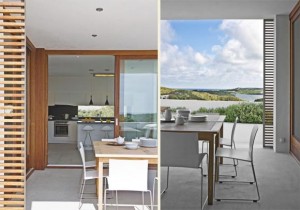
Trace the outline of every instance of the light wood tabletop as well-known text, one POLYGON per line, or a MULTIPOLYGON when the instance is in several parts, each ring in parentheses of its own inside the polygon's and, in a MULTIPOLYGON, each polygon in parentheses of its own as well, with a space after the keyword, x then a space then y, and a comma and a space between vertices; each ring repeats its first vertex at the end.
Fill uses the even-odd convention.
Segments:
MULTIPOLYGON (((199 140, 204 140, 208 141, 209 147, 209 152, 208 159, 209 157, 208 176, 208 204, 211 205, 213 204, 213 200, 214 180, 215 180, 214 173, 214 167, 215 169, 215 174, 218 175, 218 168, 216 167, 214 162, 215 148, 219 146, 219 141, 220 137, 223 137, 223 123, 226 116, 222 115, 217 115, 209 116, 208 114, 207 121, 203 122, 188 122, 183 125, 175 125, 175 123, 161 123, 160 130, 163 132, 176 132, 197 133, 199 140)), ((163 139, 160 140, 163 141, 163 139)))
POLYGON ((100 141, 93 141, 93 145, 95 153, 96 160, 99 177, 97 187, 98 185, 98 209, 101 210, 103 209, 103 188, 102 190, 103 184, 103 164, 109 162, 109 159, 121 159, 148 160, 149 165, 157 165, 158 163, 158 152, 157 148, 151 148, 141 147, 135 150, 131 150, 127 149, 123 146, 115 145, 111 145, 113 144, 112 142, 100 141))

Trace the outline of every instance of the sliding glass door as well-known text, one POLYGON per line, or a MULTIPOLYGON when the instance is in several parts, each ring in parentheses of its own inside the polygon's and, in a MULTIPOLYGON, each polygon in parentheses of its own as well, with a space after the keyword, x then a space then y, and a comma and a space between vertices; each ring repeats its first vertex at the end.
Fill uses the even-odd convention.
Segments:
POLYGON ((300 161, 300 117, 299 119, 300 113, 300 60, 298 59, 300 55, 300 43, 299 39, 300 33, 300 1, 291 14, 291 54, 292 52, 291 59, 292 57, 291 64, 291 151, 296 158, 300 161))
POLYGON ((118 64, 119 68, 119 131, 119 135, 125 136, 125 140, 129 141, 133 139, 142 137, 153 138, 157 139, 157 102, 158 98, 157 83, 158 82, 157 75, 157 61, 156 56, 143 57, 133 56, 128 56, 124 57, 120 57, 118 64))

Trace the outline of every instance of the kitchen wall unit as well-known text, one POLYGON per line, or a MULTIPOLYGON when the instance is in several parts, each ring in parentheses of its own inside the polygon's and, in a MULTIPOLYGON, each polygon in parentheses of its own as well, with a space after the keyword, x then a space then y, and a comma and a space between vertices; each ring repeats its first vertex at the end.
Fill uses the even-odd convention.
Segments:
POLYGON ((93 101, 95 105, 104 105, 107 95, 110 105, 114 105, 114 77, 95 77, 89 76, 85 77, 75 76, 49 76, 48 88, 48 105, 62 104, 73 105, 88 105, 91 94, 93 97, 93 101))

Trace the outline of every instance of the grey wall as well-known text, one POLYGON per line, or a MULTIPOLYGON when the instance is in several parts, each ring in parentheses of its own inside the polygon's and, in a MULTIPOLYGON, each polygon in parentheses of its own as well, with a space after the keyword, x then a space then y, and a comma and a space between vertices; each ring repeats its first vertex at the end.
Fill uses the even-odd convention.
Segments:
POLYGON ((276 48, 275 57, 275 110, 274 115, 275 123, 274 121, 275 128, 275 132, 274 139, 275 137, 274 146, 274 150, 277 152, 289 152, 290 130, 290 38, 289 19, 289 15, 277 15, 275 18, 275 50, 276 48))

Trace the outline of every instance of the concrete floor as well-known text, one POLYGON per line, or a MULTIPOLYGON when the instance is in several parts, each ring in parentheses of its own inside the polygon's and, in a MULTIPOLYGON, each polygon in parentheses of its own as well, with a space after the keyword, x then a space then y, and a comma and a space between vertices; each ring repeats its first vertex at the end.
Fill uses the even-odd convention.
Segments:
MULTIPOLYGON (((48 165, 82 165, 82 162, 80 156, 79 151, 76 144, 61 144, 49 143, 48 146, 48 165)), ((86 159, 87 161, 92 160, 94 159, 94 155, 93 151, 89 150, 85 150, 86 159)))
MULTIPOLYGON (((26 190, 26 210, 78 210, 79 204, 79 192, 82 169, 47 169, 42 171, 36 171, 31 175, 27 181, 26 190)), ((142 198, 141 193, 120 192, 118 195, 119 199, 119 203, 132 204, 142 204, 142 198)), ((97 210, 97 199, 85 199, 83 203, 81 210, 97 210)), ((95 182, 92 180, 87 182, 85 193, 91 193, 84 196, 86 197, 96 197, 95 191, 96 192, 95 182)), ((149 171, 149 188, 152 189, 152 181, 157 171, 149 171)), ((107 203, 115 203, 115 196, 109 193, 107 203)), ((141 210, 142 208, 138 209, 136 205, 136 208, 132 207, 119 208, 126 210, 141 210)), ((149 194, 145 194, 145 203, 149 204, 149 194)), ((117 208, 107 207, 108 210, 117 208)))
MULTIPOLYGON (((210 210, 300 210, 300 167, 296 161, 288 154, 275 153, 270 149, 255 149, 254 154, 254 161, 255 167, 261 199, 258 203, 249 202, 227 201, 223 201, 219 202, 215 201, 213 206, 206 206, 205 209, 210 210)), ((171 168, 170 175, 169 191, 161 198, 161 210, 200 210, 200 170, 194 169, 171 168)), ((232 197, 237 198, 246 197, 256 199, 255 185, 243 184, 232 184, 224 183, 216 185, 216 192, 215 196, 225 198, 232 197)), ((252 176, 251 167, 245 163, 239 162, 238 175, 238 180, 252 180, 252 176)), ((233 168, 229 166, 224 166, 220 169, 222 174, 232 174, 233 168)), ((166 185, 166 168, 161 168, 162 182, 162 188, 166 185)), ((204 192, 205 197, 207 194, 207 180, 205 177, 204 192)))

